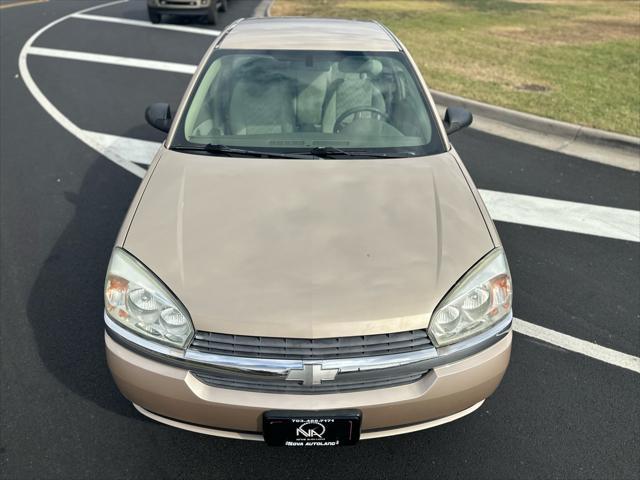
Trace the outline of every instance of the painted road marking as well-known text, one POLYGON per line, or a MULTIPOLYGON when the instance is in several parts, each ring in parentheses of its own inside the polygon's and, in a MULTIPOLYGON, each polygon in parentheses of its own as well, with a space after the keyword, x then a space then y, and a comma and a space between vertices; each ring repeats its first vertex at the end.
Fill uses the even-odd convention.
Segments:
POLYGON ((15 7, 23 6, 48 2, 48 0, 17 0, 15 1, 10 3, 6 3, 0 4, 0 10, 15 7))
POLYGON ((71 18, 83 19, 84 20, 107 22, 120 24, 139 27, 151 28, 189 33, 213 36, 218 36, 221 32, 218 30, 213 30, 202 28, 184 26, 180 25, 162 24, 153 24, 147 21, 129 19, 89 14, 78 13, 71 15, 71 18))
MULTIPOLYGON (((73 13, 53 21, 34 33, 24 44, 19 56, 19 69, 21 77, 30 92, 46 112, 64 128, 94 150, 125 169, 141 178, 145 175, 146 170, 135 163, 149 163, 158 144, 151 142, 88 131, 80 128, 57 109, 45 96, 34 81, 29 71, 27 63, 27 56, 32 45, 39 36, 50 28, 71 17, 73 13)), ((590 343, 586 341, 520 320, 514 320, 514 327, 515 331, 580 354, 636 372, 640 371, 638 366, 640 359, 636 357, 590 343)), ((88 8, 76 13, 84 13, 108 6, 125 2, 128 0, 116 0, 116 1, 88 8)))
MULTIPOLYGON (((636 211, 518 194, 481 190, 480 192, 491 216, 494 220, 531 226, 629 241, 640 242, 640 212, 636 211)), ((197 66, 192 65, 82 52, 35 47, 29 47, 28 54, 132 67, 152 69, 178 73, 193 74, 197 66)))
MULTIPOLYGON (((500 221, 571 232, 629 241, 640 242, 640 212, 636 211, 523 195, 481 190, 481 194, 493 219, 500 221)), ((192 75, 198 66, 192 65, 89 53, 75 51, 51 49, 32 46, 27 53, 31 54, 141 68, 145 68, 192 75)))
MULTIPOLYGON (((90 140, 92 144, 98 147, 98 151, 106 157, 111 158, 121 159, 125 158, 129 162, 141 165, 149 165, 157 152, 161 144, 156 142, 137 139, 107 134, 85 130, 82 130, 84 136, 90 140)), ((147 170, 140 170, 136 175, 142 178, 147 170)))
POLYGON ((178 63, 166 62, 127 57, 99 54, 76 51, 36 47, 31 46, 28 50, 28 54, 33 55, 74 60, 91 62, 128 67, 140 68, 187 74, 193 74, 197 66, 178 63))
MULTIPOLYGON (((104 144, 100 142, 96 142, 95 136, 87 133, 87 131, 80 128, 70 120, 55 107, 42 92, 34 81, 29 71, 27 64, 27 53, 35 41, 39 36, 50 28, 58 24, 71 17, 71 14, 59 18, 44 26, 33 34, 25 43, 20 52, 18 60, 18 65, 21 77, 31 94, 47 113, 64 128, 84 143, 98 152, 104 155, 110 160, 137 176, 142 177, 146 173, 145 169, 130 161, 128 152, 124 156, 120 153, 113 150, 106 149, 104 144)), ((82 10, 82 12, 87 12, 108 6, 126 2, 128 0, 116 0, 112 2, 95 6, 82 10)))
MULTIPOLYGON (((635 211, 532 196, 485 190, 479 190, 493 220, 602 237, 640 242, 640 211, 635 211)), ((114 155, 118 158, 126 158, 138 164, 148 165, 161 144, 153 142, 95 132, 85 131, 94 141, 103 145, 110 145, 108 150, 101 151, 105 156, 114 155)))
POLYGON ((513 326, 514 331, 524 335, 538 339, 543 341, 606 363, 640 373, 640 358, 608 348, 537 325, 525 321, 514 317, 513 326))
POLYGON ((640 242, 640 211, 622 209, 525 195, 485 190, 479 190, 492 218, 499 221, 597 236, 636 242, 640 242))

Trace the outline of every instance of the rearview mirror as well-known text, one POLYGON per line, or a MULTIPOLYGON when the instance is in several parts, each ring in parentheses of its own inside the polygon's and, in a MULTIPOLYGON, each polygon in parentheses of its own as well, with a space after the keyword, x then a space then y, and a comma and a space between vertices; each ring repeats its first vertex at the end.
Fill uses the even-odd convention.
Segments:
POLYGON ((150 125, 164 132, 168 132, 171 126, 172 118, 170 107, 168 103, 154 103, 146 108, 145 113, 145 119, 150 125))
POLYGON ((444 124, 446 132, 449 135, 462 129, 468 126, 472 123, 473 119, 472 113, 462 107, 448 107, 445 113, 444 120, 444 124))

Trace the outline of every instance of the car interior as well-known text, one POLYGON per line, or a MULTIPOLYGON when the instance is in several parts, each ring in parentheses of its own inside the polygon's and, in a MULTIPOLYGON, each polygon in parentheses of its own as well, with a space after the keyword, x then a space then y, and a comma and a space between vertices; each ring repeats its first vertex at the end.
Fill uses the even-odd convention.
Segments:
POLYGON ((406 66, 396 56, 385 54, 358 54, 327 52, 293 52, 278 55, 255 53, 238 53, 222 55, 214 60, 205 72, 188 108, 184 128, 184 138, 191 143, 223 142, 219 137, 236 144, 243 141, 242 137, 250 137, 253 144, 267 146, 279 145, 288 147, 327 144, 347 146, 381 145, 382 140, 391 145, 422 145, 429 144, 433 127, 424 101, 406 66))

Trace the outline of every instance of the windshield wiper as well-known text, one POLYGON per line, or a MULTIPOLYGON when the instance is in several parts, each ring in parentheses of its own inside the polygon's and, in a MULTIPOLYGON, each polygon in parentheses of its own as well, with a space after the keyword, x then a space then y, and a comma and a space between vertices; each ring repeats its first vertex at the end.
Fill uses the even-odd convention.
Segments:
POLYGON ((372 152, 364 150, 345 150, 334 147, 328 146, 326 147, 317 147, 313 148, 306 153, 323 158, 355 157, 372 158, 396 158, 411 157, 415 156, 415 153, 408 151, 393 153, 372 152))
POLYGON ((272 152, 236 148, 220 144, 209 144, 201 146, 172 146, 171 149, 179 151, 203 151, 212 154, 219 154, 225 156, 245 156, 250 157, 273 158, 301 159, 310 157, 304 153, 300 154, 291 154, 272 152))
POLYGON ((170 148, 177 151, 201 151, 216 155, 231 156, 239 156, 269 158, 302 159, 306 159, 312 156, 328 159, 332 159, 344 157, 377 158, 403 158, 416 156, 414 152, 406 151, 390 153, 374 152, 363 150, 345 150, 338 148, 329 146, 325 147, 315 147, 309 150, 292 153, 283 153, 237 148, 221 144, 206 144, 208 145, 176 146, 170 148))

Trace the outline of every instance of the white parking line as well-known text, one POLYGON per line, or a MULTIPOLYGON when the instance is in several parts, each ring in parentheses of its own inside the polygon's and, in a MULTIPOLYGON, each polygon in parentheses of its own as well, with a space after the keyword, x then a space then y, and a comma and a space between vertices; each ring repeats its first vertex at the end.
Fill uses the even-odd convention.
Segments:
MULTIPOLYGON (((518 194, 481 190, 481 194, 493 219, 506 222, 629 241, 640 242, 640 212, 636 211, 518 194)), ((131 67, 153 69, 186 74, 193 74, 197 66, 192 65, 82 52, 35 47, 28 49, 29 54, 131 67)))
MULTIPOLYGON (((597 236, 635 241, 639 241, 637 235, 633 236, 633 230, 638 231, 640 227, 640 212, 531 196, 484 190, 479 190, 493 220, 597 236)), ((85 136, 95 145, 99 146, 98 151, 108 158, 126 159, 139 165, 149 165, 161 143, 83 130, 85 136)), ((142 177, 145 173, 142 169, 137 176, 142 177)))
POLYGON ((203 28, 191 27, 179 25, 161 24, 153 24, 147 21, 144 21, 114 17, 88 14, 79 13, 71 15, 72 18, 94 21, 107 22, 139 27, 151 28, 181 32, 213 36, 218 36, 221 32, 218 30, 211 30, 203 28))
MULTIPOLYGON (((147 171, 136 163, 150 163, 159 144, 152 142, 89 131, 80 128, 55 107, 41 91, 30 74, 27 63, 27 56, 38 37, 47 30, 75 14, 70 14, 53 21, 34 33, 25 43, 20 53, 18 62, 20 74, 29 91, 46 112, 64 128, 91 148, 128 171, 141 178, 147 171)), ((571 351, 579 353, 604 362, 640 373, 640 358, 590 343, 516 318, 513 323, 515 331, 571 351)), ((513 199, 510 195, 492 191, 487 198, 489 211, 500 212, 492 203, 503 203, 501 199, 513 199)), ((84 13, 111 5, 125 2, 128 0, 117 0, 112 2, 88 8, 76 13, 84 13)), ((40 53, 50 53, 53 49, 40 49, 40 53)), ((560 202, 556 200, 540 199, 550 202, 560 202)), ((532 207, 527 199, 526 208, 532 207)), ((555 213, 561 212, 562 208, 556 208, 555 213)), ((600 215, 606 211, 599 210, 600 215)), ((501 210, 505 206, 500 204, 501 210)), ((596 207, 600 209, 609 207, 596 207)))
MULTIPOLYGON (((640 242, 640 212, 636 211, 525 195, 481 190, 481 194, 493 219, 495 220, 526 225, 629 241, 640 242)), ((193 74, 197 66, 191 65, 89 53, 36 47, 31 47, 28 52, 31 54, 141 68, 155 69, 178 73, 193 74)))
POLYGON ((163 71, 186 74, 192 74, 196 71, 196 66, 192 65, 177 63, 118 56, 57 49, 38 47, 30 47, 27 51, 28 54, 33 55, 74 60, 106 64, 163 71))
MULTIPOLYGON (((91 141, 93 148, 109 159, 121 159, 125 158, 129 162, 141 165, 149 165, 153 159, 161 144, 156 142, 137 139, 133 138, 107 134, 86 130, 82 130, 84 137, 91 141)), ((147 171, 140 169, 136 174, 141 179, 147 171)))
POLYGON ((640 373, 640 358, 608 348, 558 332, 554 330, 530 323, 520 319, 514 319, 513 328, 515 332, 538 339, 563 348, 564 349, 584 355, 606 363, 640 373))
MULTIPOLYGON (((640 212, 636 211, 517 194, 484 190, 479 190, 493 220, 596 236, 640 242, 640 212)), ((152 142, 94 132, 88 132, 96 142, 105 137, 102 143, 112 145, 109 150, 120 158, 125 157, 139 164, 148 164, 160 145, 152 142)), ((109 157, 108 152, 102 152, 105 156, 109 157)))
POLYGON ((479 190, 493 220, 506 222, 610 238, 631 241, 640 242, 640 212, 636 211, 539 197, 533 196, 485 190, 479 190))
MULTIPOLYGON (((34 81, 29 71, 27 64, 27 53, 37 38, 48 29, 68 19, 71 15, 66 15, 55 20, 44 26, 33 34, 25 43, 20 52, 18 60, 18 64, 20 75, 26 86, 32 95, 45 111, 65 129, 84 143, 95 150, 101 153, 106 151, 103 142, 96 142, 95 136, 88 134, 86 130, 81 129, 57 109, 42 92, 34 81)), ((107 158, 122 167, 126 170, 140 177, 144 176, 146 170, 128 159, 128 153, 124 152, 124 157, 121 152, 108 151, 109 155, 107 158)), ((95 6, 82 10, 82 12, 86 12, 112 5, 123 3, 128 0, 116 0, 112 2, 95 6)))

